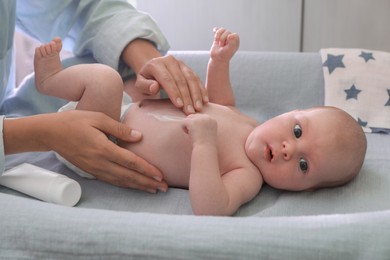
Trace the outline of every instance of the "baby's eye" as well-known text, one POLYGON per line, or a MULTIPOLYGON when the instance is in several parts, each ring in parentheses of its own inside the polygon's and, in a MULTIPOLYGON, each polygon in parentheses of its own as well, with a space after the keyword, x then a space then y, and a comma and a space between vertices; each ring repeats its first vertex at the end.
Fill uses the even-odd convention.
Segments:
POLYGON ((300 138, 302 134, 302 130, 300 125, 296 124, 294 127, 293 131, 296 138, 300 138))
POLYGON ((307 173, 308 169, 308 164, 306 160, 302 158, 299 160, 299 166, 300 170, 304 173, 307 173))

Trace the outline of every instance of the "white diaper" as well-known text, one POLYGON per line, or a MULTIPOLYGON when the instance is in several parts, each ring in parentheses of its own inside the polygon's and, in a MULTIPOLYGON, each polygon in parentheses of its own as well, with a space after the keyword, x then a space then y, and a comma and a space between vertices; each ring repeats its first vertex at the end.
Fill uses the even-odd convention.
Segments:
MULTIPOLYGON (((88 173, 82 170, 68 161, 60 155, 57 153, 55 153, 56 157, 70 169, 79 175, 79 176, 90 179, 96 179, 95 177, 88 173)), ((131 97, 124 93, 122 101, 121 115, 121 119, 129 107, 133 104, 131 97)), ((78 103, 79 102, 69 102, 59 109, 58 112, 73 110, 75 109, 78 103)))

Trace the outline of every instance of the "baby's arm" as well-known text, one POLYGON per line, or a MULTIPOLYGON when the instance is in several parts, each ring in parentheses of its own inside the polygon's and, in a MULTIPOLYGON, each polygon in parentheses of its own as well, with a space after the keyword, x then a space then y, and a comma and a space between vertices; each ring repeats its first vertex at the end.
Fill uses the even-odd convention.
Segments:
POLYGON ((254 197, 259 191, 262 185, 262 178, 255 168, 250 169, 238 168, 221 176, 219 165, 217 146, 217 122, 206 114, 195 114, 187 117, 184 121, 183 129, 190 135, 193 146, 191 158, 191 163, 189 189, 190 197, 193 213, 197 215, 233 215, 241 205, 247 202, 254 197))
POLYGON ((210 101, 218 104, 230 106, 235 106, 235 101, 234 94, 231 86, 229 74, 229 66, 230 60, 239 47, 239 38, 238 34, 230 32, 223 28, 214 29, 214 41, 211 48, 207 74, 206 85, 209 95, 210 101))

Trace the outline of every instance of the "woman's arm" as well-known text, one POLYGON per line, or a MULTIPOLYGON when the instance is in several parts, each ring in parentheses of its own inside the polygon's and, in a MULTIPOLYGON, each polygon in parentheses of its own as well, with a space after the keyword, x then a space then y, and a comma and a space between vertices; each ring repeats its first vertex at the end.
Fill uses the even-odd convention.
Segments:
POLYGON ((3 138, 5 154, 9 154, 34 151, 45 151, 54 150, 70 162, 87 172, 92 174, 99 179, 118 186, 135 188, 151 192, 159 190, 167 190, 167 184, 158 180, 162 180, 162 175, 159 170, 131 152, 116 145, 107 138, 106 134, 112 135, 120 139, 131 142, 139 141, 142 137, 139 133, 101 113, 95 112, 73 110, 64 112, 11 119, 3 119, 3 138))
POLYGON ((188 67, 182 62, 170 55, 166 56, 161 56, 160 54, 151 42, 141 39, 136 39, 128 44, 122 54, 122 60, 132 68, 133 68, 137 76, 135 87, 140 92, 147 95, 153 95, 157 94, 161 87, 164 89, 172 102, 176 107, 181 108, 187 114, 191 114, 202 110, 203 104, 208 102, 207 92, 197 75, 188 67))

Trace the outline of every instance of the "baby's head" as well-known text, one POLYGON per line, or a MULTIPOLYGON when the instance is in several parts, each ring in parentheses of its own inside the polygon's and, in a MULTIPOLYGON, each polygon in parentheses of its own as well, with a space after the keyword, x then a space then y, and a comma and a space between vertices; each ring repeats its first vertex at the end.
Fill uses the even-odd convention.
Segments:
POLYGON ((338 186, 345 184, 354 178, 360 170, 364 160, 367 144, 365 135, 362 129, 352 117, 342 110, 332 107, 317 107, 304 110, 295 110, 270 119, 256 128, 248 137, 245 147, 248 155, 252 161, 259 169, 265 182, 276 188, 296 191, 338 186))

